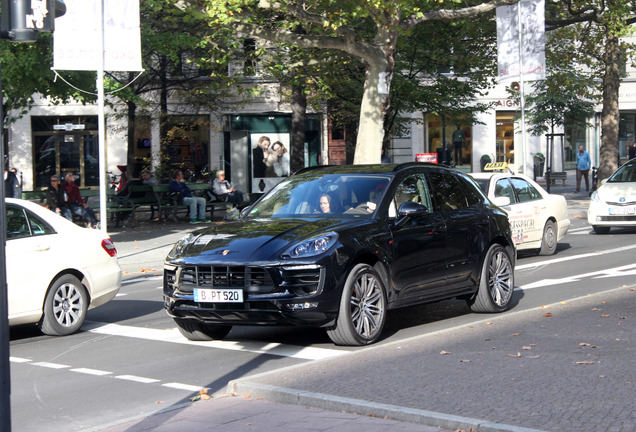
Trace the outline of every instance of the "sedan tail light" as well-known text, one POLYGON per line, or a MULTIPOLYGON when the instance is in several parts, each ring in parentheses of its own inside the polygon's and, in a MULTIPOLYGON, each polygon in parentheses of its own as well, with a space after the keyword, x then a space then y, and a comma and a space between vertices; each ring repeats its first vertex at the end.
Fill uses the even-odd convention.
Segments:
POLYGON ((112 242, 109 237, 108 239, 103 239, 101 243, 102 248, 107 252, 109 256, 114 257, 117 255, 117 251, 115 246, 113 242, 112 242))

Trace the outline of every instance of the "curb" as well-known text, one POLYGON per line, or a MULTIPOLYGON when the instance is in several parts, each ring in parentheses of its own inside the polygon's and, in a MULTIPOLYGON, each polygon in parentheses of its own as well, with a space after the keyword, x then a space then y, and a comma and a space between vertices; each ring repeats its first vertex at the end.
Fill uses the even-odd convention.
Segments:
POLYGON ((547 432, 540 430, 495 423, 489 421, 429 411, 336 396, 273 386, 240 380, 233 380, 228 383, 228 389, 232 394, 240 396, 249 394, 250 398, 261 398, 271 401, 289 404, 306 406, 338 412, 346 412, 369 416, 419 424, 453 430, 474 430, 480 432, 547 432))

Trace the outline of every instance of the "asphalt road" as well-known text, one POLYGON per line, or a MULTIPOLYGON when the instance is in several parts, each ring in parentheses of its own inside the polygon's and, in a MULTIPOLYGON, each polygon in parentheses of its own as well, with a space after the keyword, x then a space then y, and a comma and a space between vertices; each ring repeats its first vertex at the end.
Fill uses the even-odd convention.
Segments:
MULTIPOLYGON (((260 383, 355 399, 372 400, 548 430, 633 430, 635 423, 633 407, 633 380, 625 371, 636 370, 634 363, 633 311, 634 291, 630 291, 635 275, 636 230, 617 230, 606 236, 595 235, 581 216, 582 207, 571 206, 572 229, 553 257, 520 256, 516 272, 516 291, 512 310, 500 315, 471 314, 464 302, 450 301, 389 313, 382 341, 369 348, 334 347, 321 329, 236 327, 223 342, 193 343, 182 338, 162 309, 160 272, 149 260, 146 271, 137 275, 130 274, 117 299, 90 312, 83 332, 63 338, 44 337, 29 326, 11 329, 12 421, 14 431, 82 431, 183 403, 206 387, 213 394, 225 393, 228 381, 257 376, 260 383), (598 371, 604 350, 617 354, 620 361, 598 371), (577 330, 593 332, 594 340, 577 338, 577 330), (602 429, 608 419, 617 419, 613 428, 602 429), (571 364, 575 361, 588 361, 591 354, 596 364, 571 364), (604 418, 596 419, 599 405, 604 409, 604 418), (581 356, 569 358, 570 351, 581 351, 581 356), (562 310, 553 320, 544 316, 562 310), (559 408, 577 406, 563 414, 559 408), (616 289, 615 293, 596 295, 616 289)), ((156 244, 160 256, 165 245, 156 244)))

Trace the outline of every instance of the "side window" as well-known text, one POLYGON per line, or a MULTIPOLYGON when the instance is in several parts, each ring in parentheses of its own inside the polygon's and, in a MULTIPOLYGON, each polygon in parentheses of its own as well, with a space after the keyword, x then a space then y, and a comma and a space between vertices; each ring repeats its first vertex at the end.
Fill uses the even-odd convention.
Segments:
POLYGON ((463 190, 457 178, 450 173, 440 170, 431 170, 428 174, 428 179, 430 183, 431 193, 434 199, 437 209, 441 211, 447 210, 451 210, 468 207, 467 201, 463 190))
POLYGON ((28 219, 30 224, 31 230, 32 235, 35 236, 55 233, 54 229, 40 218, 34 214, 28 211, 26 211, 28 219))
POLYGON ((6 212, 6 217, 7 239, 12 239, 28 237, 30 236, 30 231, 28 222, 24 211, 20 208, 7 205, 6 212))
POLYGON ((458 179, 463 187, 464 192, 469 206, 479 205, 483 203, 485 198, 480 187, 472 178, 464 176, 460 176, 458 179))
POLYGON ((507 178, 501 179, 496 182, 495 189, 495 197, 507 197, 510 199, 510 203, 513 204, 516 202, 515 194, 512 186, 507 178))
POLYGON ((389 217, 395 217, 399 209, 400 205, 407 201, 420 203, 429 211, 431 211, 431 201, 427 185, 423 176, 419 174, 410 175, 401 182, 395 192, 392 204, 389 209, 389 217))
POLYGON ((520 203, 541 199, 542 197, 541 195, 531 184, 524 180, 519 178, 511 178, 510 180, 517 195, 518 199, 520 203))

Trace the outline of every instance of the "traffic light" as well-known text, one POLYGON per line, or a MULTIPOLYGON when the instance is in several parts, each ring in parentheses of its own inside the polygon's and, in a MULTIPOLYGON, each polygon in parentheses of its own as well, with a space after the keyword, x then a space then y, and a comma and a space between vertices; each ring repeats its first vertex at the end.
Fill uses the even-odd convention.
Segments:
POLYGON ((63 0, 1 0, 0 19, 0 36, 4 39, 9 39, 16 42, 32 42, 36 41, 38 32, 52 32, 54 29, 54 19, 65 14, 66 10, 66 6, 63 0))

